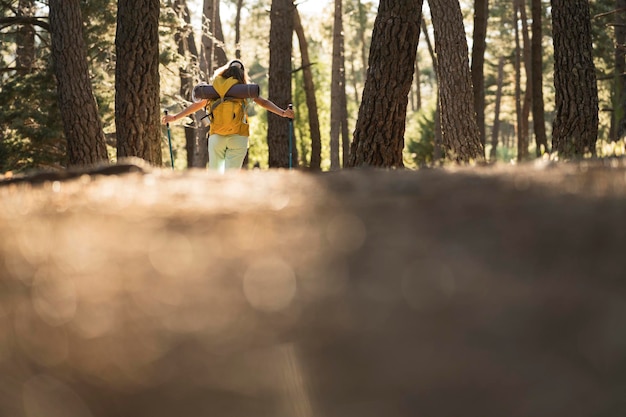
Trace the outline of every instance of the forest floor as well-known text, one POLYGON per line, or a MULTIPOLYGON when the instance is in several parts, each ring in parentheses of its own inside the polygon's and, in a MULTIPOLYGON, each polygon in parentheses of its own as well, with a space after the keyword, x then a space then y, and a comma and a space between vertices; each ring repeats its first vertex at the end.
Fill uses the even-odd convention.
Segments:
POLYGON ((284 170, 239 172, 221 176, 196 169, 180 173, 131 163, 86 173, 41 175, 0 181, 0 415, 6 417, 217 416, 240 417, 451 417, 626 416, 626 161, 606 161, 410 171, 354 170, 318 174, 284 170))

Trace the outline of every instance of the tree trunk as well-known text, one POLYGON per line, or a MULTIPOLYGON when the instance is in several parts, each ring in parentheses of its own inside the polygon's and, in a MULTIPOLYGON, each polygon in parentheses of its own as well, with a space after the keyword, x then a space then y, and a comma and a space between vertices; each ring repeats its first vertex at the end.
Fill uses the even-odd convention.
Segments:
POLYGON ((619 11, 615 15, 615 24, 614 28, 616 45, 614 54, 615 58, 614 94, 613 103, 613 113, 611 129, 611 141, 617 141, 626 135, 626 19, 623 17, 626 12, 626 0, 616 0, 615 10, 619 11))
POLYGON ((521 89, 522 55, 520 40, 519 19, 519 10, 518 6, 519 0, 514 0, 514 20, 515 50, 515 99, 516 121, 517 153, 517 161, 520 162, 525 159, 527 148, 526 139, 524 135, 522 109, 521 89))
POLYGON ((358 34, 360 41, 361 46, 362 82, 366 82, 365 81, 367 75, 368 59, 368 48, 366 43, 366 39, 365 35, 367 30, 368 22, 367 14, 364 6, 361 0, 357 0, 358 2, 359 23, 358 30, 358 34))
POLYGON ((311 140, 311 152, 310 169, 317 171, 321 170, 321 135, 317 103, 315 93, 315 88, 308 49, 308 44, 297 8, 294 12, 294 28, 298 38, 302 60, 304 87, 308 111, 309 125, 311 140))
POLYGON ((486 47, 486 36, 488 23, 489 5, 489 0, 475 0, 474 26, 471 70, 474 99, 474 107, 476 114, 476 119, 480 134, 480 141, 484 148, 486 140, 485 123, 485 103, 484 80, 484 59, 486 47))
MULTIPOLYGON (((16 38, 16 68, 18 72, 24 74, 32 72, 35 59, 35 31, 33 25, 29 24, 23 24, 18 27, 16 38)), ((16 15, 22 17, 33 17, 34 5, 34 0, 20 0, 18 6, 16 15)))
MULTIPOLYGON (((340 169, 341 165, 340 158, 340 137, 344 123, 347 123, 344 118, 345 102, 345 74, 344 61, 343 38, 343 15, 342 0, 334 0, 333 48, 332 53, 331 92, 330 138, 330 169, 335 170, 340 169)), ((343 155, 344 167, 348 155, 343 155)))
POLYGON ((543 32, 542 23, 543 13, 541 0, 532 0, 532 5, 531 9, 532 19, 531 32, 532 30, 531 52, 532 56, 531 60, 532 94, 532 103, 533 123, 536 145, 536 153, 538 157, 549 151, 546 133, 544 108, 543 87, 543 50, 542 46, 543 32))
POLYGON ((345 168, 349 163, 350 141, 348 123, 347 98, 345 89, 346 83, 345 61, 346 60, 342 59, 342 66, 344 69, 341 73, 341 84, 343 87, 340 91, 340 109, 341 131, 342 157, 342 164, 345 168))
POLYGON ((598 130, 598 93, 593 54, 589 4, 587 0, 551 0, 554 47, 554 76, 556 103, 556 112, 553 128, 553 148, 561 157, 582 157, 588 153, 595 155, 598 130))
POLYGON ((349 160, 349 166, 404 167, 403 158, 404 138, 408 97, 412 82, 417 49, 419 39, 422 8, 422 0, 388 0, 380 3, 373 31, 369 57, 369 65, 349 160))
POLYGON ((500 112, 502 97, 502 92, 504 80, 504 57, 500 57, 498 65, 497 86, 495 101, 494 118, 492 131, 491 140, 492 147, 490 153, 490 161, 495 163, 497 156, 497 150, 499 133, 500 123, 500 112))
POLYGON ((234 23, 235 29, 235 56, 237 59, 241 59, 241 13, 243 6, 243 0, 237 0, 236 6, 235 25, 234 23))
MULTIPOLYGON (((291 101, 291 76, 292 70, 291 63, 294 14, 295 7, 292 0, 272 0, 270 15, 271 22, 269 47, 270 51, 269 95, 269 99, 281 108, 286 108, 291 101)), ((289 120, 268 112, 268 134, 269 168, 289 168, 289 120)), ((297 166, 297 147, 294 142, 292 149, 294 153, 293 159, 294 166, 297 166)))
POLYGON ((473 89, 468 60, 468 49, 462 15, 458 0, 429 0, 435 35, 435 50, 438 62, 441 108, 441 119, 443 142, 447 149, 447 156, 458 162, 467 162, 484 159, 484 149, 481 142, 473 102, 473 89))
POLYGON ((118 0, 116 44, 116 83, 115 109, 117 140, 117 158, 133 156, 139 157, 156 166, 162 165, 159 87, 159 40, 158 31, 160 4, 159 0, 118 0))
POLYGON ((523 61, 524 65, 525 77, 526 82, 522 104, 521 112, 521 136, 523 137, 524 145, 521 150, 523 151, 521 159, 524 160, 528 159, 529 136, 529 119, 532 102, 532 68, 531 64, 532 58, 530 42, 529 30, 527 22, 527 17, 525 0, 517 0, 517 6, 520 13, 522 40, 523 61))
POLYGON ((202 22, 202 48, 200 68, 205 77, 205 80, 209 80, 213 77, 214 70, 228 62, 224 48, 224 38, 221 24, 220 11, 220 0, 204 0, 202 22))
MULTIPOLYGON (((175 0, 174 7, 180 20, 186 23, 180 28, 175 35, 179 54, 184 57, 184 65, 179 68, 181 84, 180 93, 181 97, 191 100, 191 96, 193 88, 198 81, 194 76, 197 72, 199 64, 199 58, 191 22, 189 10, 187 4, 187 0, 175 0)), ((204 112, 198 112, 192 116, 194 122, 192 126, 185 126, 185 145, 187 156, 187 167, 205 168, 208 161, 207 135, 209 129, 200 127, 200 119, 204 114, 204 112)))
POLYGON ((52 51, 57 82, 58 101, 68 147, 68 166, 82 166, 104 161, 108 161, 108 157, 102 125, 98 112, 97 104, 92 92, 87 61, 86 47, 83 38, 82 19, 79 0, 49 0, 49 14, 52 51))

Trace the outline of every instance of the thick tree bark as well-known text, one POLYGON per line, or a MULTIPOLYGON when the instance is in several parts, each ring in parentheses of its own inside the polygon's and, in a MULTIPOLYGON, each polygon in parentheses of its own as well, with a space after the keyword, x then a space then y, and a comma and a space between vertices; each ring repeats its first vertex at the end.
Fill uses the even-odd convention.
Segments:
POLYGON ((553 150, 563 157, 581 157, 588 153, 595 155, 598 129, 598 95, 595 68, 594 64, 589 5, 588 0, 551 0, 554 47, 554 77, 556 100, 556 114, 553 127, 553 150))
MULTIPOLYGON (((291 63, 294 14, 295 9, 292 0, 273 0, 270 13, 271 24, 270 31, 270 68, 268 89, 269 93, 269 99, 281 108, 286 108, 291 101, 291 76, 292 70, 291 63)), ((289 120, 268 112, 268 132, 269 168, 289 168, 289 120)), ((292 161, 297 167, 297 146, 295 146, 295 138, 292 138, 293 142, 292 150, 293 154, 292 161)))
POLYGON ((413 78, 417 47, 419 39, 422 8, 422 0, 388 0, 380 2, 377 16, 374 25, 369 57, 369 66, 349 159, 349 166, 404 167, 402 153, 404 146, 404 138, 408 97, 413 78))
POLYGON ((311 157, 309 167, 313 170, 319 171, 321 168, 321 137, 320 126, 317 103, 315 93, 315 88, 308 49, 308 44, 297 8, 294 12, 294 28, 298 38, 302 60, 304 87, 308 112, 309 125, 311 140, 311 157))
POLYGON ((160 115, 159 104, 159 42, 158 31, 160 4, 159 0, 118 0, 118 7, 116 41, 116 85, 115 107, 117 139, 117 158, 133 156, 139 157, 158 167, 162 164, 160 115))
POLYGON ((486 140, 485 123, 485 103, 484 80, 484 59, 486 47, 486 36, 488 23, 489 7, 489 0, 475 0, 474 25, 471 70, 474 99, 474 107, 476 114, 476 119, 480 134, 480 140, 484 148, 486 140))
POLYGON ((543 49, 542 45, 543 33, 542 23, 543 17, 542 0, 532 0, 531 12, 532 18, 531 33, 532 31, 531 50, 532 104, 533 123, 536 145, 536 152, 537 156, 550 152, 548 145, 546 132, 543 90, 543 49))
POLYGON ((98 112, 97 104, 92 92, 87 61, 86 47, 83 38, 82 19, 79 0, 49 0, 49 16, 51 33, 52 51, 58 87, 58 101, 68 147, 68 166, 82 166, 104 161, 108 161, 108 157, 102 125, 98 112))
POLYGON ((432 14, 435 38, 435 51, 437 55, 439 75, 442 135, 447 157, 458 162, 465 162, 484 159, 484 149, 481 142, 473 102, 473 91, 468 59, 468 49, 462 14, 458 0, 429 0, 430 9, 432 14))

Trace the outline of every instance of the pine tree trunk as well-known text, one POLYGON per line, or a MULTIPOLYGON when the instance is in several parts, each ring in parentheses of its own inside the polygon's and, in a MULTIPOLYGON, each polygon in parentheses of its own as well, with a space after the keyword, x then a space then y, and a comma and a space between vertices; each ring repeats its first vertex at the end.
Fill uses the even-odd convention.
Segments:
MULTIPOLYGON (((270 31, 270 67, 268 92, 270 101, 282 108, 286 108, 291 101, 291 76, 292 70, 291 63, 294 14, 295 7, 292 0, 273 0, 270 13, 271 24, 270 31)), ((268 134, 269 168, 289 168, 289 120, 268 112, 268 134)), ((292 138, 293 165, 297 166, 297 146, 295 146, 295 138, 292 138)))
POLYGON ((530 41, 529 30, 527 22, 527 17, 525 0, 518 0, 518 9, 520 13, 523 52, 522 56, 524 65, 525 77, 526 82, 522 104, 521 123, 521 136, 523 137, 524 145, 522 149, 523 153, 521 159, 526 160, 529 156, 528 148, 529 146, 529 118, 532 105, 532 79, 531 58, 532 60, 530 41))
POLYGON ((367 74, 368 60, 368 48, 366 43, 366 39, 365 35, 367 30, 368 22, 367 16, 364 5, 361 0, 357 0, 358 2, 359 24, 358 29, 358 35, 360 40, 361 48, 361 54, 362 82, 364 83, 366 79, 367 74))
POLYGON ((516 121, 517 153, 517 161, 520 162, 524 160, 527 150, 526 138, 524 134, 523 122, 521 78, 522 66, 522 54, 520 38, 519 19, 519 10, 518 6, 519 0, 514 0, 514 19, 515 49, 515 99, 516 121))
POLYGON ((117 140, 117 158, 134 156, 141 158, 156 166, 162 166, 159 81, 159 40, 158 31, 160 4, 159 0, 118 0, 116 44, 116 86, 115 109, 117 140))
POLYGON ((349 166, 404 167, 402 153, 404 146, 404 138, 408 97, 413 78, 417 47, 419 39, 422 8, 422 0, 390 0, 380 2, 372 36, 369 58, 369 65, 349 160, 349 166))
MULTIPOLYGON (((16 58, 15 60, 17 71, 22 74, 31 72, 35 59, 35 31, 33 25, 25 24, 21 24, 17 30, 16 39, 16 58)), ((18 16, 29 17, 33 17, 34 7, 34 0, 20 0, 16 14, 18 16)))
POLYGON ((484 80, 484 58, 486 47, 486 36, 488 23, 489 5, 489 0, 475 0, 475 6, 474 25, 471 70, 474 99, 474 107, 476 114, 477 123, 480 134, 480 140, 484 148, 486 140, 485 125, 485 103, 484 80))
POLYGON ((546 131, 544 107, 543 86, 543 49, 542 44, 543 34, 542 21, 543 17, 542 0, 532 0, 532 6, 531 10, 532 18, 531 32, 532 30, 531 52, 532 56, 531 60, 532 92, 532 102, 533 124, 537 150, 537 156, 541 156, 544 153, 549 153, 546 131))
POLYGON ((626 135, 626 20, 624 16, 626 13, 626 0, 616 0, 615 10, 621 11, 615 14, 615 39, 616 45, 614 57, 615 56, 614 98, 612 123, 611 130, 611 141, 617 141, 626 135))
POLYGON ((201 38, 202 48, 200 68, 205 77, 206 82, 212 78, 214 70, 228 62, 224 48, 224 37, 221 24, 220 9, 220 0, 204 0, 203 11, 202 40, 201 38))
POLYGON ((318 172, 321 168, 321 135, 317 103, 315 93, 315 88, 308 49, 308 44, 297 8, 294 12, 294 28, 298 38, 302 60, 304 87, 308 112, 308 117, 311 140, 311 158, 309 168, 318 172))
POLYGON ((237 59, 241 59, 241 13, 243 6, 243 0, 237 0, 236 6, 235 23, 235 56, 237 59))
POLYGON ((437 55, 439 74, 442 134, 448 157, 458 162, 465 162, 484 159, 484 149, 480 140, 480 134, 476 121, 476 114, 474 109, 473 90, 468 60, 468 49, 462 15, 458 0, 429 0, 431 10, 435 37, 435 51, 437 55))
POLYGON ((500 126, 500 112, 502 97, 502 92, 504 81, 504 57, 500 57, 498 65, 497 86, 495 101, 494 118, 493 125, 492 129, 491 142, 492 147, 490 153, 490 162, 495 162, 497 157, 497 153, 498 141, 500 126))
POLYGON ((87 61, 86 48, 83 37, 82 18, 79 0, 49 0, 49 14, 52 48, 57 84, 58 101, 68 148, 68 166, 84 166, 108 160, 102 123, 98 113, 97 104, 92 92, 87 61))
MULTIPOLYGON (((193 76, 197 73, 199 62, 199 57, 191 22, 189 9, 187 4, 187 0, 175 0, 174 7, 178 15, 179 20, 185 22, 185 25, 180 28, 174 36, 178 46, 178 53, 184 57, 184 65, 179 68, 181 84, 180 92, 180 96, 191 101, 192 90, 198 80, 193 76)), ((185 145, 187 157, 187 167, 205 168, 208 161, 208 156, 207 137, 208 129, 200 127, 200 119, 204 114, 204 112, 198 112, 192 116, 194 121, 193 126, 185 126, 185 145)))
POLYGON ((341 168, 340 156, 340 138, 343 120, 343 105, 345 102, 345 83, 343 48, 343 35, 342 0, 334 0, 333 48, 332 53, 331 90, 330 140, 330 170, 336 170, 341 168))
POLYGON ((553 128, 553 150, 563 157, 582 157, 588 153, 595 155, 598 130, 598 94, 593 52, 589 4, 587 0, 551 0, 554 46, 554 75, 556 102, 556 112, 553 128))

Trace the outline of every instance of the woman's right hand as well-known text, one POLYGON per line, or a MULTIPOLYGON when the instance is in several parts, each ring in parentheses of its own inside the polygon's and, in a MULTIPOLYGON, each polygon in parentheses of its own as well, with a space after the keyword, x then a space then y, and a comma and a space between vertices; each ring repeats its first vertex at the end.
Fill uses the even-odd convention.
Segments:
POLYGON ((165 124, 176 121, 176 116, 167 114, 163 116, 161 120, 162 124, 165 124))

